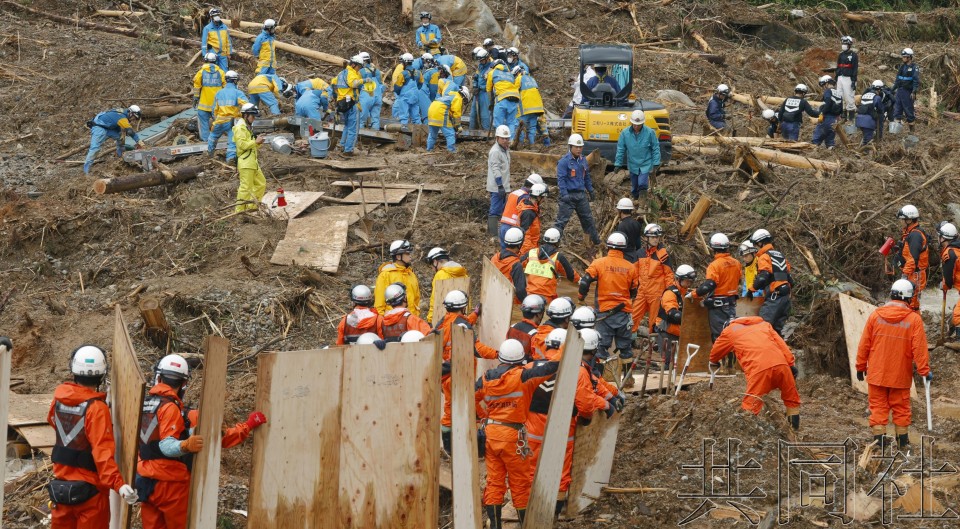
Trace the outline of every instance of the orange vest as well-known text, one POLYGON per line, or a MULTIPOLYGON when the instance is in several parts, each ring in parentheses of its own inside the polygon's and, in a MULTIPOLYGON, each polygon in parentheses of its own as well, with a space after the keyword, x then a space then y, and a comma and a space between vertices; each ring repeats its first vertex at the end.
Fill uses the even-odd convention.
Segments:
POLYGON ((556 264, 549 256, 545 259, 539 259, 540 248, 534 248, 529 251, 524 272, 526 276, 527 284, 527 295, 536 294, 542 296, 548 303, 557 298, 557 275, 556 264))
POLYGON ((511 273, 514 265, 520 262, 519 257, 515 254, 508 250, 498 253, 490 260, 506 278, 512 282, 512 275, 511 273), (508 256, 502 259, 500 258, 505 252, 508 256))
POLYGON ((519 217, 520 211, 518 207, 519 201, 529 193, 522 187, 513 191, 507 196, 505 206, 500 221, 500 223, 516 227, 520 226, 519 217))
POLYGON ((537 327, 531 320, 524 319, 509 328, 506 334, 506 339, 514 339, 518 341, 523 345, 526 356, 532 357, 532 341, 534 336, 537 332, 537 327))

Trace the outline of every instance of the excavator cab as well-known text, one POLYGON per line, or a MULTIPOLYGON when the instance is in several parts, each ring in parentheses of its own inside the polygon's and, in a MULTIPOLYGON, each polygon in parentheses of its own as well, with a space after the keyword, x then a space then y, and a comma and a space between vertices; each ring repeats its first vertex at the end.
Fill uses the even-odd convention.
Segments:
POLYGON ((579 86, 582 97, 581 103, 574 106, 571 127, 572 132, 581 134, 585 141, 585 153, 599 149, 602 155, 611 162, 615 160, 617 140, 621 131, 630 125, 629 118, 632 111, 639 109, 645 112, 645 125, 653 129, 659 139, 662 164, 670 159, 672 150, 669 115, 665 106, 653 101, 646 101, 636 97, 632 91, 633 47, 621 45, 584 45, 580 46, 580 67, 579 86))

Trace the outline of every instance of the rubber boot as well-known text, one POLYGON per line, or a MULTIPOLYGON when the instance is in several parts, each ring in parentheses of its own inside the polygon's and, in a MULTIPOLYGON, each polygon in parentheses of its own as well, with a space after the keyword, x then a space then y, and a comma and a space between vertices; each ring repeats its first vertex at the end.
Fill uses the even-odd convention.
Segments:
POLYGON ((877 443, 877 445, 881 452, 881 455, 883 452, 885 447, 884 446, 885 441, 884 436, 883 434, 877 434, 879 435, 874 435, 874 439, 877 443))
POLYGON ((799 431, 800 423, 800 417, 799 413, 794 415, 790 415, 787 417, 790 424, 792 428, 795 432, 799 431))
POLYGON ((555 517, 559 517, 561 513, 565 510, 567 504, 567 500, 559 500, 556 502, 555 511, 555 517))
POLYGON ((517 512, 520 526, 522 527, 525 519, 525 510, 527 509, 523 508, 525 509, 517 509, 517 512))
POLYGON ((908 123, 908 129, 910 133, 913 133, 914 131, 914 124, 912 123, 908 123))
POLYGON ((908 452, 910 445, 909 438, 907 432, 902 434, 897 434, 897 440, 898 446, 901 452, 908 452))
POLYGON ((488 518, 490 522, 489 529, 502 529, 502 505, 487 505, 485 506, 488 518))
POLYGON ((452 454, 452 431, 441 431, 441 435, 442 443, 444 449, 448 454, 452 454))
POLYGON ((500 218, 496 216, 488 216, 487 223, 487 235, 494 237, 498 237, 499 223, 500 218))

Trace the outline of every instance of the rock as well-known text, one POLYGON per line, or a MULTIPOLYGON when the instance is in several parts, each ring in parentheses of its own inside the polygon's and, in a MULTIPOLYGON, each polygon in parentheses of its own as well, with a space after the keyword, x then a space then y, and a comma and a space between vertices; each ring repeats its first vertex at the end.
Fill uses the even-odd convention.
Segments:
POLYGON ((879 65, 878 68, 880 71, 884 71, 889 70, 889 66, 885 65, 879 65))
POLYGON ((490 8, 481 0, 437 0, 429 1, 419 0, 414 2, 414 12, 425 11, 431 11, 435 23, 441 26, 470 28, 478 32, 481 39, 488 37, 500 37, 503 33, 490 8))
POLYGON ((915 13, 911 13, 906 15, 905 19, 907 24, 918 24, 918 17, 915 13))
POLYGON ((792 9, 789 14, 791 19, 801 19, 805 17, 805 12, 801 9, 792 9))
POLYGON ((670 89, 666 89, 662 90, 657 90, 654 100, 663 103, 671 103, 693 107, 697 105, 685 94, 679 91, 670 89))
POLYGON ((524 45, 521 41, 520 35, 521 30, 513 21, 508 19, 503 27, 504 47, 516 47, 520 52, 520 57, 523 62, 526 63, 532 72, 537 71, 542 61, 542 57, 537 46, 533 44, 524 45))

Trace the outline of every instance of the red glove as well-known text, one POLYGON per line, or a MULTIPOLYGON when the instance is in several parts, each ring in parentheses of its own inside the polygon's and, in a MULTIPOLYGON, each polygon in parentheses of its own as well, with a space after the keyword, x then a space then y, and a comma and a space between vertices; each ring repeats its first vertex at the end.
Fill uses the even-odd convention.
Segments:
POLYGON ((255 411, 251 412, 246 423, 250 430, 254 430, 261 425, 267 423, 267 419, 263 412, 255 411))
POLYGON ((481 314, 482 308, 482 304, 480 303, 478 303, 474 309, 473 312, 475 314, 479 317, 481 314))

